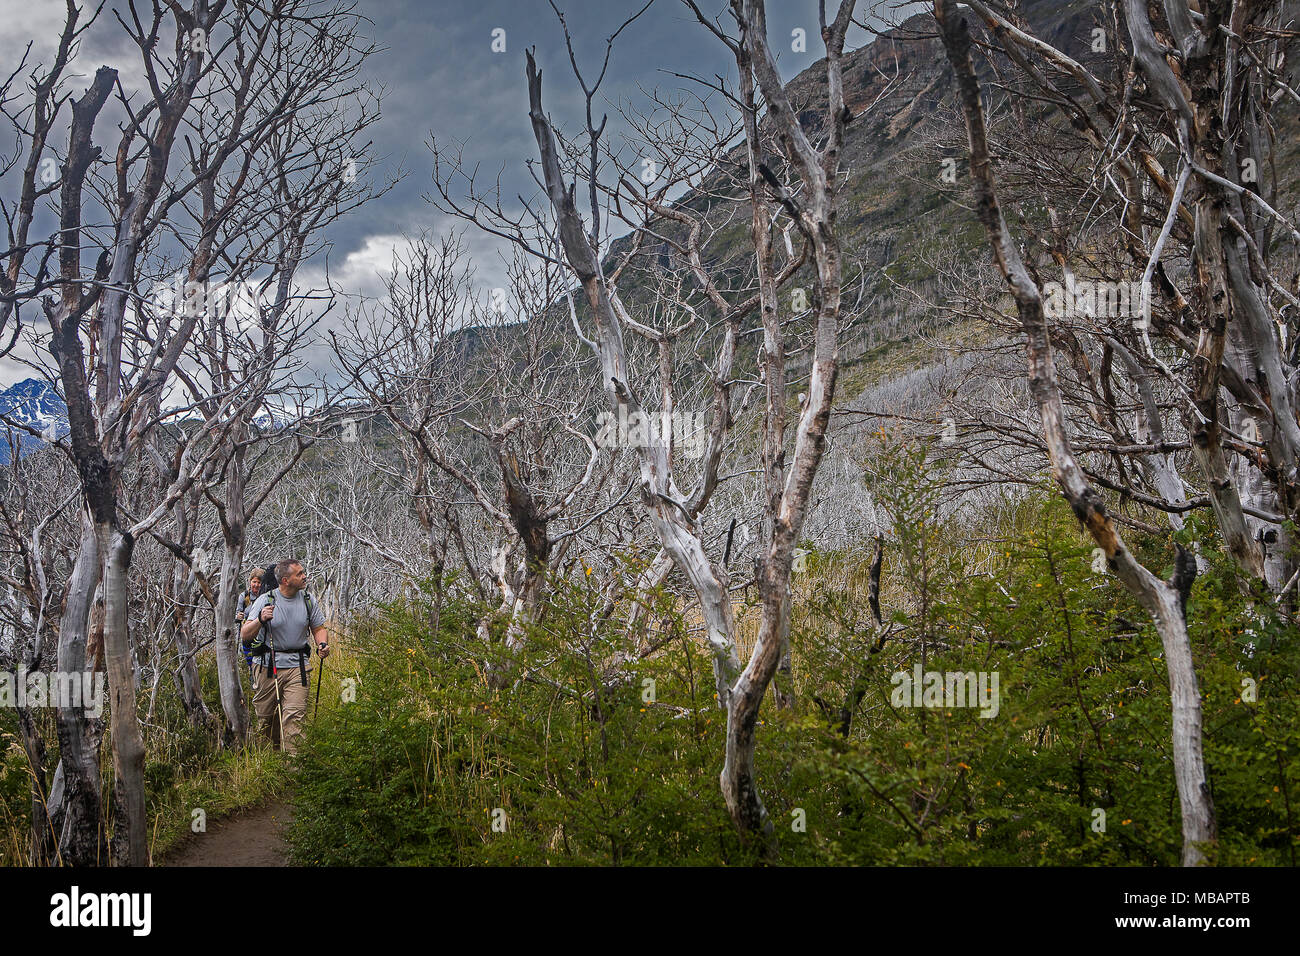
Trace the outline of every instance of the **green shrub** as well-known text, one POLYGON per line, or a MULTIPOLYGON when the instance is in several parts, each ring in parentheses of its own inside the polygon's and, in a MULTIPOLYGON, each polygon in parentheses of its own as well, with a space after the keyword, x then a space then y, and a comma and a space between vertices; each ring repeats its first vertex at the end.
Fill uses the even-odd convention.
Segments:
MULTIPOLYGON (((966 527, 940 506, 946 466, 917 446, 897 445, 875 460, 873 493, 892 521, 881 590, 886 634, 866 608, 871 550, 811 554, 795 590, 791 632, 795 701, 788 709, 766 701, 758 734, 758 783, 788 864, 1173 865, 1179 860, 1182 830, 1170 756, 1170 699, 1162 645, 1147 616, 1102 564, 1065 503, 1049 489, 1005 506, 994 530, 966 527), (897 706, 895 674, 923 670, 998 674, 997 708, 897 706)), ((711 665, 691 615, 668 592, 652 595, 637 627, 628 625, 633 594, 609 583, 635 581, 639 567, 630 560, 607 574, 581 573, 548 581, 547 599, 514 655, 504 652, 506 625, 448 581, 384 612, 348 640, 357 679, 355 702, 332 701, 315 723, 299 760, 292 844, 295 861, 314 864, 738 865, 755 862, 755 848, 741 845, 719 793, 726 716, 715 706, 711 665), (496 690, 490 673, 509 675, 496 690), (491 618, 487 644, 478 626, 491 618)), ((1293 865, 1300 831, 1292 809, 1300 795, 1300 722, 1297 704, 1300 640, 1285 613, 1239 578, 1206 520, 1191 520, 1182 535, 1206 564, 1189 599, 1190 632, 1204 701, 1205 758, 1219 816, 1219 863, 1293 865)), ((1133 535, 1129 541, 1147 565, 1167 577, 1174 557, 1169 535, 1133 535)), ((753 626, 751 609, 739 606, 742 631, 753 626)))

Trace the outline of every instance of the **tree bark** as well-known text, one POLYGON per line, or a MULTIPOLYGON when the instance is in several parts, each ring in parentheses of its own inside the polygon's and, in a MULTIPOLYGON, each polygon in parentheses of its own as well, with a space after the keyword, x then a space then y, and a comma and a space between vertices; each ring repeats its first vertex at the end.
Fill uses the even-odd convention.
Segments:
MULTIPOLYGON (((761 702, 788 648, 791 573, 794 551, 806 517, 813 480, 823 455, 838 370, 838 328, 841 303, 841 258, 836 230, 836 183, 846 120, 840 66, 845 36, 855 8, 854 0, 843 0, 832 23, 822 22, 827 80, 826 142, 820 151, 812 147, 786 94, 767 37, 765 6, 762 0, 743 0, 737 11, 742 46, 767 105, 768 116, 803 187, 796 200, 762 163, 752 166, 750 175, 759 174, 777 193, 812 249, 816 271, 815 317, 812 370, 799 419, 789 472, 782 471, 783 451, 774 446, 765 449, 765 478, 769 497, 779 489, 779 497, 766 503, 770 528, 757 577, 762 606, 757 638, 748 664, 733 686, 728 703, 726 750, 719 783, 730 813, 743 838, 758 840, 765 859, 774 860, 778 850, 774 829, 758 790, 754 773, 755 733, 761 702)), ((772 355, 785 352, 771 288, 762 295, 768 372, 776 382, 769 382, 766 445, 782 436, 785 416, 772 405, 785 402, 784 387, 778 395, 772 387, 782 381, 783 357, 773 362, 772 355)), ((760 253, 767 249, 767 239, 757 234, 766 224, 756 215, 752 224, 756 248, 760 253)), ((761 143, 751 143, 751 164, 762 151, 761 143)))
POLYGON ((226 491, 226 508, 221 573, 214 610, 215 624, 215 651, 220 698, 224 717, 223 744, 239 746, 247 739, 249 724, 242 680, 239 671, 240 659, 238 630, 234 623, 239 590, 241 586, 246 532, 245 473, 242 450, 236 450, 228 472, 226 491))
MULTIPOLYGON (((106 865, 108 861, 100 783, 99 739, 83 706, 60 707, 56 714, 60 752, 60 767, 56 774, 56 785, 52 787, 51 800, 55 808, 53 823, 59 831, 58 854, 63 865, 78 867, 106 865)), ((83 673, 87 671, 87 642, 91 605, 100 574, 99 547, 95 529, 88 516, 83 513, 81 542, 68 583, 66 602, 59 629, 57 666, 61 673, 83 673)))
POLYGON ((127 584, 134 542, 130 535, 109 524, 96 528, 105 562, 104 596, 105 606, 104 650, 109 687, 111 729, 113 737, 115 817, 113 840, 113 861, 116 866, 144 866, 148 864, 147 823, 144 783, 144 745, 136 712, 135 666, 129 631, 127 584))

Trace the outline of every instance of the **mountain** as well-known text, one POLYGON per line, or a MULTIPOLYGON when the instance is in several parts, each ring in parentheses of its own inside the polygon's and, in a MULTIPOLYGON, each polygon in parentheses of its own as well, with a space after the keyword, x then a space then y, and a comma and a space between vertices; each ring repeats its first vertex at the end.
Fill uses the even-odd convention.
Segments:
MULTIPOLYGON (((951 74, 930 17, 922 13, 844 56, 842 70, 845 102, 851 113, 840 158, 845 178, 840 187, 837 227, 845 260, 846 300, 860 303, 857 321, 847 322, 841 333, 838 403, 848 402, 876 385, 926 367, 934 360, 934 337, 967 339, 973 328, 952 312, 926 303, 942 297, 936 262, 946 257, 991 262, 983 232, 969 205, 968 181, 945 181, 941 161, 947 155, 964 165, 965 131, 951 111, 951 74)), ((747 179, 747 152, 743 142, 731 150, 698 189, 686 193, 675 204, 705 217, 705 266, 718 275, 748 275, 751 269, 747 201, 735 182, 747 179)), ((1097 6, 1083 0, 1024 0, 1018 10, 1037 34, 1055 42, 1091 68, 1104 66, 1088 49, 1097 6)), ((826 94, 825 63, 821 60, 789 81, 786 90, 806 132, 817 142, 826 94)), ((647 241, 638 253, 641 263, 677 274, 687 268, 665 242, 647 241)), ((628 305, 650 303, 658 293, 627 272, 618 287, 628 305)), ((787 369, 792 382, 807 370, 812 351, 797 341, 787 369)), ((806 265, 782 294, 787 308, 792 289, 813 287, 812 265, 806 265)), ((738 366, 754 362, 759 339, 749 335, 740 347, 738 366)), ((616 239, 606 262, 609 269, 631 249, 631 237, 616 239)), ((655 231, 680 238, 682 228, 659 220, 655 231)), ((794 339, 810 330, 809 325, 789 330, 794 339)))
POLYGON ((14 445, 21 456, 67 434, 69 430, 66 404, 50 384, 32 377, 20 382, 0 393, 0 438, 0 465, 9 463, 14 445), (27 427, 41 434, 44 440, 28 432, 27 427))
MULTIPOLYGON (((965 127, 952 104, 952 75, 930 14, 919 14, 845 55, 841 65, 845 100, 851 114, 842 148, 837 227, 844 261, 846 313, 840 336, 836 406, 853 412, 877 407, 922 419, 931 418, 947 391, 946 380, 970 375, 977 350, 990 346, 988 325, 972 320, 964 309, 947 307, 954 283, 941 277, 943 269, 987 267, 987 280, 1000 290, 985 235, 971 207, 965 127), (947 177, 945 160, 952 159, 957 177, 947 177)), ((725 293, 750 281, 753 269, 747 197, 748 146, 738 141, 697 186, 672 203, 704 219, 702 261, 725 293)), ((688 265, 667 240, 682 241, 685 230, 678 222, 656 218, 636 251, 630 234, 614 239, 603 263, 607 275, 631 253, 634 267, 623 272, 617 288, 632 313, 651 315, 661 306, 659 280, 686 275, 685 289, 694 289, 688 265)), ((1016 10, 1030 29, 1101 76, 1114 66, 1091 46, 1101 10, 1095 0, 1020 0, 1016 10)), ((811 140, 819 141, 826 94, 825 62, 819 60, 785 85, 792 104, 811 140)), ((811 322, 790 322, 786 329, 790 352, 786 368, 791 410, 809 369, 811 322)), ((812 264, 805 264, 781 292, 782 311, 792 309, 796 290, 810 291, 815 281, 812 264)), ((688 343, 674 370, 683 377, 703 373, 690 351, 712 355, 714 343, 688 343)), ((756 368, 761 336, 744 334, 737 346, 736 369, 756 368)), ((463 328, 451 336, 467 357, 482 347, 482 329, 463 328)), ((566 302, 531 320, 555 323, 560 336, 570 334, 566 302)), ((977 66, 986 87, 1000 83, 982 57, 977 66)), ((1279 137, 1279 151, 1300 152, 1299 138, 1279 137)), ((584 296, 573 303, 587 328, 591 320, 584 296)), ((855 438, 846 435, 842 452, 853 455, 855 438)), ((1285 153, 1286 169, 1300 164, 1300 156, 1285 153)), ((1055 78, 1065 92, 1078 93, 1066 78, 1055 78)), ((1032 104, 1026 108, 1047 117, 1050 107, 1032 104)), ((518 349, 522 362, 527 352, 520 325, 518 349)), ((708 304, 699 305, 701 317, 715 319, 708 304)), ((654 364, 642 362, 637 369, 652 375, 654 364)), ((769 165, 782 167, 780 156, 770 156, 769 165)), ((996 140, 999 150, 1015 148, 996 140)))

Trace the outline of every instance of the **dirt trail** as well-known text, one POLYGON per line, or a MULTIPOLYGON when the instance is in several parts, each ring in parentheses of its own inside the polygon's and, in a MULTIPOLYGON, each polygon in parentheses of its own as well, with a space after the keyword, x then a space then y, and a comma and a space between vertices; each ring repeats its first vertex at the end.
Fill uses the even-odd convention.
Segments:
POLYGON ((292 818, 291 806, 279 801, 274 801, 215 823, 204 834, 196 834, 162 861, 162 865, 172 867, 231 867, 235 866, 258 867, 288 867, 288 848, 282 829, 292 818))

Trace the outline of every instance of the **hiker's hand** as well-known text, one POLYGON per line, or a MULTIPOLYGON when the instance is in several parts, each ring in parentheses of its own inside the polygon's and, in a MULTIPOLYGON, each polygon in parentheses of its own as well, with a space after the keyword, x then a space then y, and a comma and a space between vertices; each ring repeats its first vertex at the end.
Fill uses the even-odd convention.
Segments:
POLYGON ((259 613, 259 620, 264 623, 271 620, 274 612, 274 605, 265 605, 259 613))
POLYGON ((317 646, 318 657, 322 660, 329 656, 330 651, 327 642, 320 642, 317 646))

